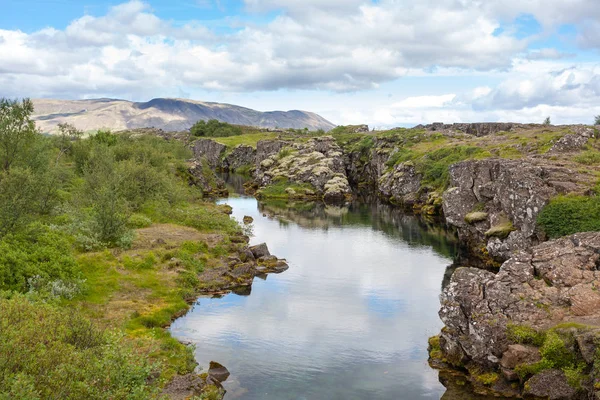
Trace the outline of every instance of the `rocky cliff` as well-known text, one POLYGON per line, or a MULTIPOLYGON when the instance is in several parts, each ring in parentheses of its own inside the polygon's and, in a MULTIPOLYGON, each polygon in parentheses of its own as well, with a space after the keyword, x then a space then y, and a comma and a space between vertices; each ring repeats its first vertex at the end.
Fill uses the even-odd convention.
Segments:
POLYGON ((599 372, 594 365, 599 359, 596 350, 600 342, 600 294, 598 290, 600 274, 600 233, 581 233, 535 246, 529 251, 517 254, 504 263, 497 274, 476 268, 458 268, 442 294, 440 316, 445 326, 439 338, 439 359, 455 367, 466 368, 475 384, 482 374, 487 374, 492 378, 479 384, 495 391, 510 393, 514 395, 528 394, 546 398, 565 399, 579 398, 581 392, 588 393, 598 391, 599 372), (546 381, 544 389, 540 381, 549 377, 554 378, 546 381))
MULTIPOLYGON (((414 129, 400 129, 382 133, 372 132, 357 132, 350 126, 350 132, 333 137, 286 137, 257 141, 256 148, 243 144, 232 148, 208 139, 199 140, 194 145, 196 157, 205 157, 213 168, 232 170, 252 168, 257 189, 265 189, 275 184, 288 186, 270 195, 298 198, 323 197, 330 201, 346 199, 351 191, 373 194, 393 204, 409 208, 418 213, 443 216, 448 224, 456 228, 463 243, 480 256, 502 262, 519 250, 526 249, 547 239, 537 224, 537 217, 549 200, 559 195, 588 193, 596 180, 594 171, 581 171, 581 165, 573 161, 596 135, 594 128, 584 126, 552 127, 537 125, 490 123, 472 124, 436 124, 414 129)), ((269 191, 261 190, 262 195, 269 195, 269 191)))

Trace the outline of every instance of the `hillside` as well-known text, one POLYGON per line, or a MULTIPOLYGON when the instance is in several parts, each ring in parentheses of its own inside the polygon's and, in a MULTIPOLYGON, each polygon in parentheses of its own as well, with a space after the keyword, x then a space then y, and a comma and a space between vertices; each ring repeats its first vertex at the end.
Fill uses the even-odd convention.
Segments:
POLYGON ((34 99, 35 110, 34 119, 42 132, 49 133, 55 131, 58 124, 67 122, 82 130, 87 131, 103 128, 118 130, 154 127, 169 131, 180 131, 189 129, 198 120, 217 119, 224 122, 235 124, 269 128, 319 129, 330 130, 335 125, 316 114, 299 110, 262 112, 234 105, 179 99, 158 98, 142 103, 113 99, 72 100, 34 99))

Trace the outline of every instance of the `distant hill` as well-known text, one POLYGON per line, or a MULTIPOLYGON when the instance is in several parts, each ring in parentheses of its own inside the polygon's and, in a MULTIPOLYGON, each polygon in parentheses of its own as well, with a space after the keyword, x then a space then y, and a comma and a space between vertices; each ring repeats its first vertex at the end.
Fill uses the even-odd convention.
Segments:
POLYGON ((45 133, 55 132, 57 124, 67 122, 84 131, 96 130, 102 128, 118 130, 153 127, 169 131, 181 131, 189 129, 198 120, 216 119, 227 123, 267 128, 288 128, 317 130, 318 129, 329 130, 336 126, 315 113, 295 110, 285 112, 281 111, 262 112, 238 106, 227 104, 179 99, 158 98, 147 102, 140 103, 114 99, 71 100, 37 99, 33 100, 35 107, 34 119, 38 127, 45 133))

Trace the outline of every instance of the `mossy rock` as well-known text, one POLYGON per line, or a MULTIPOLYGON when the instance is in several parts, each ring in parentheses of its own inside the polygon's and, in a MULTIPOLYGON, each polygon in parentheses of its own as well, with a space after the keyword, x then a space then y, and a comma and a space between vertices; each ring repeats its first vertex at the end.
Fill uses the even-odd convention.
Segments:
POLYGON ((514 226, 513 226, 512 222, 508 221, 492 226, 488 231, 484 232, 486 237, 497 237, 503 239, 507 237, 511 232, 515 230, 514 226))
POLYGON ((479 211, 475 211, 467 214, 464 219, 468 224, 473 224, 479 222, 481 222, 487 220, 488 216, 489 215, 485 212, 479 211))

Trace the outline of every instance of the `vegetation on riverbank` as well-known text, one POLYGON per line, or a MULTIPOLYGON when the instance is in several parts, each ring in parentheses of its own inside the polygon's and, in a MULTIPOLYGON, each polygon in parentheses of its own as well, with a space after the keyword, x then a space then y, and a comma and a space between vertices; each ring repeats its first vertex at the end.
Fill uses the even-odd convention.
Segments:
POLYGON ((240 233, 240 226, 229 217, 227 209, 202 200, 200 189, 188 186, 187 163, 192 153, 181 143, 154 136, 121 134, 103 131, 84 139, 79 131, 67 125, 62 125, 59 136, 47 137, 37 132, 30 117, 33 110, 31 102, 2 100, 0 104, 0 297, 0 398, 47 399, 145 399, 160 398, 161 389, 174 375, 192 373, 195 367, 192 350, 172 338, 164 328, 185 311, 206 282, 199 282, 198 273, 217 264, 230 250, 229 237, 240 233))

